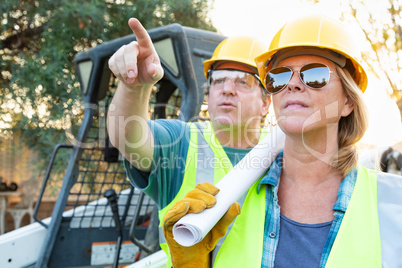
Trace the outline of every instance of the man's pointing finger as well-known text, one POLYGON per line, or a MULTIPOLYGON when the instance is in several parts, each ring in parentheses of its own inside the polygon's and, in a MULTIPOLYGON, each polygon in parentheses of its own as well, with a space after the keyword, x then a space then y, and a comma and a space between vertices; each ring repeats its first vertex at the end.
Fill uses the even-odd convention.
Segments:
POLYGON ((145 48, 149 48, 153 47, 152 41, 146 30, 142 25, 138 19, 134 18, 130 18, 128 22, 129 25, 135 35, 137 39, 137 41, 140 47, 145 48))

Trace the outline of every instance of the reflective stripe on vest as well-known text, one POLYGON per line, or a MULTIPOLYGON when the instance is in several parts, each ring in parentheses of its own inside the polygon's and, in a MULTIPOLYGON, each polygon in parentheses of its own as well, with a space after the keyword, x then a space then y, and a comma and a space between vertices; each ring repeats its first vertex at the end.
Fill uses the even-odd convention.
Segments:
MULTIPOLYGON (((204 123, 189 123, 191 133, 190 138, 190 142, 186 160, 186 166, 182 185, 178 193, 172 201, 166 207, 159 211, 159 218, 160 222, 159 229, 159 239, 161 247, 164 250, 168 257, 167 267, 171 267, 170 256, 162 228, 162 221, 164 216, 167 212, 176 202, 182 198, 199 183, 204 182, 215 184, 221 180, 233 167, 229 159, 221 145, 214 134, 211 123, 209 121, 204 123)), ((217 253, 225 238, 222 238, 214 249, 213 258, 215 258, 217 253)), ((267 130, 261 129, 260 142, 267 134, 267 130)), ((246 196, 245 194, 238 202, 242 206, 246 196)), ((232 227, 232 224, 227 231, 229 234, 232 227)), ((244 209, 242 207, 242 215, 244 209)), ((240 215, 239 215, 235 222, 236 222, 240 215)), ((262 192, 260 189, 260 195, 262 192)), ((265 197, 264 200, 265 205, 265 197)))
POLYGON ((402 267, 402 258, 399 256, 402 251, 402 178, 390 174, 368 170, 362 166, 359 166, 358 175, 353 193, 346 212, 329 256, 326 267, 402 267))
POLYGON ((380 227, 382 259, 382 267, 402 267, 402 188, 402 177, 394 175, 388 173, 378 172, 377 176, 378 184, 377 188, 378 200, 378 211, 380 227))
POLYGON ((168 256, 167 267, 171 267, 170 253, 162 230, 163 217, 174 204, 181 199, 199 183, 202 182, 214 183, 214 173, 212 168, 203 168, 204 166, 198 163, 205 163, 205 159, 213 159, 214 155, 212 151, 203 137, 202 132, 205 126, 204 124, 196 123, 189 123, 190 129, 190 142, 186 160, 186 164, 183 182, 179 191, 173 200, 165 207, 159 211, 159 242, 161 247, 168 256))

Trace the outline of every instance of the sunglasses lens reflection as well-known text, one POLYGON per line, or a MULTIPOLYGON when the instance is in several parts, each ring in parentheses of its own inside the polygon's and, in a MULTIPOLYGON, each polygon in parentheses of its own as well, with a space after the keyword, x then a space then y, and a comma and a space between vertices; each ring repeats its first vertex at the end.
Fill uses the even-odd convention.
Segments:
POLYGON ((291 77, 292 73, 291 69, 290 69, 286 67, 279 67, 274 69, 269 72, 268 73, 266 77, 266 82, 265 80, 267 90, 271 93, 274 93, 279 91, 285 87, 289 81, 291 77))
POLYGON ((323 87, 328 83, 329 79, 330 72, 328 67, 322 64, 316 63, 312 63, 314 64, 309 64, 301 68, 300 72, 300 76, 302 80, 307 86, 318 89, 323 87))

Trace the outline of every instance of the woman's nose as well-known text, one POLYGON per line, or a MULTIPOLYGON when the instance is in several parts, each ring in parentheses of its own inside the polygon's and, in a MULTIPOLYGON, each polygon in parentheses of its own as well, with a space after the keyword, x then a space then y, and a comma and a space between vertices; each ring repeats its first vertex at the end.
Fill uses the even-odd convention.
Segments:
POLYGON ((300 77, 298 72, 297 71, 293 71, 292 75, 288 83, 287 88, 290 91, 300 91, 304 90, 305 86, 300 77))

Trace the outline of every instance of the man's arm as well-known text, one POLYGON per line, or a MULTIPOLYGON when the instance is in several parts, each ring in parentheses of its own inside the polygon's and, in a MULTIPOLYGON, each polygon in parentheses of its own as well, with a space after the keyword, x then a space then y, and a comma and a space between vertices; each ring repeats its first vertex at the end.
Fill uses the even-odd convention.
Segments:
POLYGON ((151 131, 147 123, 148 117, 148 105, 151 92, 153 85, 163 77, 163 70, 158 56, 150 38, 146 30, 137 19, 131 18, 128 23, 138 40, 121 47, 109 60, 109 67, 114 74, 120 81, 108 112, 107 121, 108 132, 111 143, 116 147, 131 164, 140 170, 145 171, 150 171, 154 152, 154 139, 151 131), (145 158, 150 161, 132 161, 145 158))

